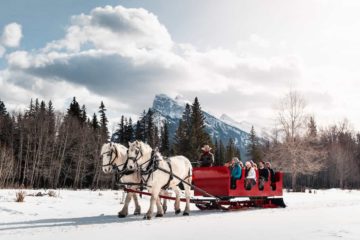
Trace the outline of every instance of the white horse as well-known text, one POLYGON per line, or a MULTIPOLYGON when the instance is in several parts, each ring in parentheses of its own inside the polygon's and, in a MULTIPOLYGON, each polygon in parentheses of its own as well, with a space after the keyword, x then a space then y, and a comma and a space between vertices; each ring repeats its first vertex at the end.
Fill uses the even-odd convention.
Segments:
MULTIPOLYGON (((103 172, 107 174, 111 173, 116 168, 122 176, 122 172, 126 172, 127 152, 128 149, 124 146, 120 144, 109 142, 111 143, 104 143, 101 149, 102 168, 103 172)), ((118 214, 118 217, 122 218, 128 216, 128 207, 130 202, 132 198, 134 199, 135 207, 134 215, 141 215, 141 208, 139 204, 138 198, 136 193, 128 192, 126 195, 124 205, 122 209, 118 214)), ((139 175, 135 171, 135 173, 127 175, 123 175, 120 180, 125 183, 133 183, 138 184, 140 183, 140 179, 139 175)), ((158 212, 162 213, 167 210, 167 205, 166 201, 164 201, 160 211, 158 208, 158 212)), ((129 188, 133 190, 137 190, 137 186, 130 186, 129 188)))
MULTIPOLYGON (((118 168, 119 172, 124 170, 125 163, 127 159, 127 148, 120 144, 110 142, 110 143, 104 143, 101 149, 102 169, 104 173, 108 174, 112 172, 114 168, 118 168)), ((126 195, 124 205, 121 211, 117 212, 119 217, 126 217, 128 214, 128 207, 131 199, 134 199, 135 207, 134 215, 141 215, 141 207, 139 203, 137 195, 134 193, 128 192, 126 195)), ((140 181, 135 175, 131 174, 132 175, 125 175, 120 179, 125 182, 136 182, 136 180, 140 181)), ((133 185, 131 188, 135 188, 133 185)))
MULTIPOLYGON (((135 170, 140 173, 145 181, 151 195, 150 206, 148 211, 144 217, 144 219, 151 219, 152 217, 154 204, 159 201, 159 194, 162 188, 166 188, 168 187, 174 190, 176 195, 175 206, 175 213, 178 214, 181 212, 180 207, 180 190, 178 187, 180 180, 173 176, 174 175, 178 177, 187 183, 191 185, 192 177, 192 167, 189 159, 183 156, 177 156, 171 157, 165 161, 158 151, 153 152, 151 147, 147 144, 136 140, 134 143, 129 143, 127 168, 130 170, 135 170), (168 172, 161 171, 160 168, 166 171, 168 172)), ((183 215, 189 215, 190 209, 190 186, 184 184, 186 199, 186 206, 183 215)), ((159 210, 157 215, 159 215, 159 210)))

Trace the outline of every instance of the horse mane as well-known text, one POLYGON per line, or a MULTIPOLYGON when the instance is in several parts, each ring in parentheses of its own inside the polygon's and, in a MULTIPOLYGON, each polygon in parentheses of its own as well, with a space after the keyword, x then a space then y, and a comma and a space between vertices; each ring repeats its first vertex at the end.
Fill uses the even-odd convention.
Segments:
POLYGON ((113 145, 116 149, 119 155, 120 153, 122 156, 126 156, 127 152, 128 149, 124 146, 122 144, 116 143, 112 143, 113 145))
POLYGON ((146 143, 141 141, 138 143, 140 143, 140 147, 142 152, 145 153, 151 153, 153 149, 150 147, 151 146, 146 143))

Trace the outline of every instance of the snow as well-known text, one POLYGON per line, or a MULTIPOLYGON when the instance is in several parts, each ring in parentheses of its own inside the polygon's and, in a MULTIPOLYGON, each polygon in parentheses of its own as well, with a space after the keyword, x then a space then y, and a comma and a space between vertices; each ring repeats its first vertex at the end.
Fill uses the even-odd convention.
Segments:
POLYGON ((266 129, 266 128, 256 125, 246 121, 243 121, 239 122, 233 119, 229 116, 227 114, 223 114, 220 116, 220 120, 228 124, 248 133, 252 132, 251 131, 251 129, 254 125, 254 128, 258 136, 261 137, 265 138, 269 136, 271 136, 270 135, 266 129))
MULTIPOLYGON (((21 239, 53 239, 97 239, 101 238, 134 239, 171 239, 175 240, 198 239, 252 239, 275 239, 279 240, 302 239, 316 240, 321 239, 360 239, 360 191, 337 190, 337 189, 319 191, 315 193, 285 193, 284 198, 288 207, 284 209, 262 209, 230 212, 212 211, 199 211, 192 204, 192 211, 190 217, 174 216, 172 202, 169 203, 169 212, 162 218, 155 218, 151 221, 143 220, 141 216, 130 215, 124 219, 117 218, 117 213, 123 205, 119 204, 121 195, 120 191, 57 190, 58 197, 43 196, 43 197, 26 196, 24 203, 18 203, 14 201, 17 190, 2 189, 0 193, 0 240, 21 239)), ((148 204, 148 197, 141 198, 142 212, 146 211, 148 204)), ((40 192, 38 190, 26 190, 27 194, 40 192)), ((134 211, 133 204, 130 204, 129 213, 134 211)))

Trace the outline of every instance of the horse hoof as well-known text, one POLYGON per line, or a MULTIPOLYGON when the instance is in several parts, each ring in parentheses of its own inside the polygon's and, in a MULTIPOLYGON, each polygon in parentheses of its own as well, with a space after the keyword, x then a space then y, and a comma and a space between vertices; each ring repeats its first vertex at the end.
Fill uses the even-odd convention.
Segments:
POLYGON ((141 214, 141 212, 136 212, 138 211, 134 212, 135 217, 136 216, 141 214))
POLYGON ((145 215, 143 219, 146 220, 151 220, 151 216, 145 215))
POLYGON ((118 218, 125 218, 126 216, 127 215, 118 213, 118 218))
POLYGON ((156 217, 163 217, 165 215, 161 214, 156 214, 156 217))
POLYGON ((184 216, 189 216, 189 213, 188 212, 184 212, 183 215, 184 216))
POLYGON ((166 213, 167 209, 167 207, 165 206, 163 206, 164 215, 166 213))
POLYGON ((175 211, 175 213, 177 216, 180 212, 181 214, 181 210, 179 209, 175 211))

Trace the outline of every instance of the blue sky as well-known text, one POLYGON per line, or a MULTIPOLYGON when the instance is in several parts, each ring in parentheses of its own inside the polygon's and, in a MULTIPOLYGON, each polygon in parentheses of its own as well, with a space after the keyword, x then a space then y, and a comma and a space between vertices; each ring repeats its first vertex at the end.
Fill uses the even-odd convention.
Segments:
POLYGON ((104 1, 78 0, 47 1, 43 0, 23 1, 15 0, 9 1, 3 0, 0 4, 0 54, 0 98, 7 103, 8 108, 16 110, 24 109, 31 98, 52 99, 58 109, 65 109, 73 95, 77 95, 81 103, 88 105, 90 115, 96 109, 99 101, 104 100, 110 110, 109 115, 116 121, 121 114, 135 116, 148 106, 156 93, 165 93, 173 97, 181 95, 188 99, 199 96, 204 108, 219 117, 224 112, 238 121, 246 121, 259 125, 271 127, 273 123, 274 107, 278 101, 291 87, 300 91, 308 101, 308 112, 316 114, 321 124, 332 124, 347 118, 359 129, 360 108, 357 103, 360 73, 357 62, 360 55, 360 28, 359 3, 354 0, 344 2, 339 0, 295 0, 290 2, 283 0, 231 0, 217 1, 213 0, 181 1, 157 0, 104 1))

